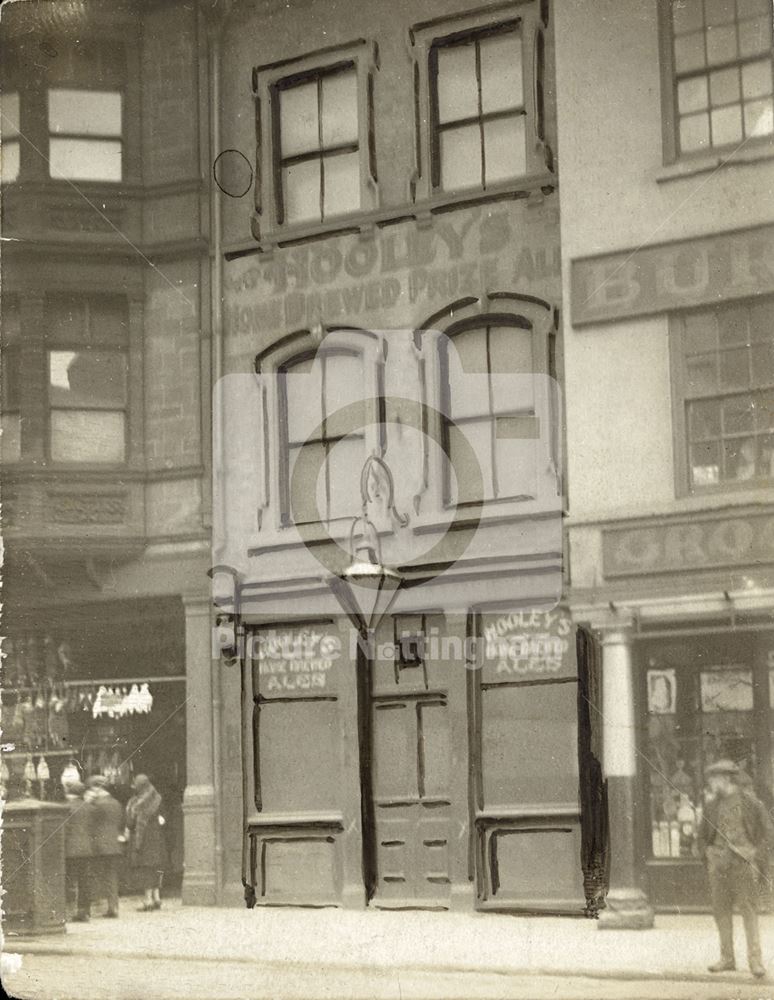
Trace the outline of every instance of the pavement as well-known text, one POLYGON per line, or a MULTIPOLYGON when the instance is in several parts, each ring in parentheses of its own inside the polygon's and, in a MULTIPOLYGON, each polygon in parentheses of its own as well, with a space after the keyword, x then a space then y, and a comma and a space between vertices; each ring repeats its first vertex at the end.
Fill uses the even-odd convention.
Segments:
MULTIPOLYGON (((217 908, 182 906, 178 900, 166 900, 160 912, 137 913, 138 900, 122 898, 119 919, 109 921, 96 915, 86 924, 68 923, 66 934, 35 937, 5 937, 3 963, 7 973, 29 956, 58 958, 62 968, 64 956, 89 960, 92 971, 104 962, 125 959, 189 963, 244 965, 273 969, 314 968, 320 974, 344 970, 366 972, 373 977, 398 971, 520 976, 575 977, 621 980, 714 983, 717 996, 745 995, 754 982, 747 971, 741 918, 737 917, 735 926, 739 972, 711 976, 706 965, 717 957, 717 936, 712 918, 707 915, 658 915, 653 930, 599 930, 594 920, 485 913, 279 908, 217 908)), ((774 915, 760 917, 764 953, 774 973, 774 915)), ((774 976, 758 983, 757 996, 774 999, 774 976)))

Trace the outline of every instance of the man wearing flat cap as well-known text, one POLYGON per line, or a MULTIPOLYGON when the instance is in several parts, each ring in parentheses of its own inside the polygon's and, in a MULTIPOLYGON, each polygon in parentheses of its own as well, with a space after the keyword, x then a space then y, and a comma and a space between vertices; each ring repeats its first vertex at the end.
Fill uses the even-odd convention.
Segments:
POLYGON ((738 782, 739 768, 732 760, 722 759, 712 764, 704 770, 710 792, 704 811, 700 833, 708 872, 713 912, 720 939, 721 959, 708 968, 712 973, 735 970, 733 935, 733 910, 735 901, 744 922, 750 971, 758 979, 766 975, 762 960, 758 921, 756 876, 768 846, 774 841, 774 831, 765 807, 748 788, 741 788, 738 782))

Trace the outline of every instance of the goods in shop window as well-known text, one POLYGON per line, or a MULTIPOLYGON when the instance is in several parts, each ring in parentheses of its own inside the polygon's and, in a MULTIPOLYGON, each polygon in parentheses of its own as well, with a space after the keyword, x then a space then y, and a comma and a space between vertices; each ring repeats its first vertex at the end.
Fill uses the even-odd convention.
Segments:
POLYGON ((41 682, 43 671, 43 666, 41 652, 36 636, 32 635, 27 638, 27 672, 30 684, 34 686, 41 682))
POLYGON ((72 664, 71 649, 69 643, 63 641, 57 649, 57 654, 61 667, 62 674, 66 676, 71 672, 72 664))
POLYGON ((32 754, 28 752, 25 762, 23 774, 25 783, 25 797, 32 797, 33 793, 33 786, 37 776, 36 768, 33 759, 32 754))
POLYGON ((41 756, 38 763, 36 771, 36 777, 39 788, 39 798, 44 801, 46 797, 47 784, 50 778, 50 771, 45 757, 41 756))
POLYGON ((62 771, 60 778, 60 782, 63 787, 73 784, 81 780, 81 775, 74 759, 71 758, 69 762, 65 766, 62 771))
POLYGON ((57 656, 55 644, 51 636, 48 635, 44 637, 43 646, 43 652, 44 666, 46 677, 51 681, 55 680, 59 675, 61 666, 57 656))

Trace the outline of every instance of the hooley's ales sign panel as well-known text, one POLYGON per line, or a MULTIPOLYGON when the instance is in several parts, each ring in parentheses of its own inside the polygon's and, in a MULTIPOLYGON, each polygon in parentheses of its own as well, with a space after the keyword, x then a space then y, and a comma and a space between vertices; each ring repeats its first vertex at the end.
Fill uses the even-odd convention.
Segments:
POLYGON ((520 680, 550 680, 576 675, 576 667, 574 631, 569 611, 565 608, 557 607, 549 611, 517 610, 481 614, 481 627, 478 639, 482 683, 487 684, 520 680))
POLYGON ((571 273, 571 305, 572 323, 576 326, 714 304, 721 301, 774 291, 774 224, 753 229, 716 234, 659 245, 642 247, 573 261, 571 273))

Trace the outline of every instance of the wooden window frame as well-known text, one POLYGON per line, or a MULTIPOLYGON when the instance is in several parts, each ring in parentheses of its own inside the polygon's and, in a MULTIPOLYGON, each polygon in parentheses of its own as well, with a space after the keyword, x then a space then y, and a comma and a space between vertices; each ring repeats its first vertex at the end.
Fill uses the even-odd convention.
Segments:
MULTIPOLYGON (((288 483, 289 467, 287 413, 282 374, 297 363, 316 355, 321 343, 306 329, 284 337, 259 354, 255 360, 255 370, 259 378, 262 444, 265 455, 262 492, 258 505, 258 523, 261 531, 267 509, 277 532, 296 527, 289 506, 288 483)), ((328 330, 323 348, 324 352, 358 354, 362 357, 366 390, 365 403, 372 406, 371 423, 364 428, 364 455, 381 454, 384 447, 384 362, 380 338, 371 331, 347 327, 328 330)), ((350 527, 352 516, 341 516, 328 521, 298 522, 308 528, 310 524, 324 530, 323 525, 350 527)))
MULTIPOLYGON (((772 477, 757 476, 748 480, 721 480, 717 483, 697 487, 691 484, 687 411, 688 403, 695 399, 718 399, 728 395, 741 395, 746 390, 731 390, 724 392, 719 389, 716 394, 704 397, 688 395, 685 365, 684 334, 686 313, 676 313, 669 316, 669 333, 670 353, 675 493, 678 498, 710 495, 763 489, 770 490, 772 485, 772 477)), ((718 308, 732 308, 749 307, 755 300, 741 300, 721 304, 718 308)), ((709 312, 710 308, 691 310, 693 315, 709 312)), ((759 389, 751 388, 749 392, 768 391, 765 385, 759 389)))
POLYGON ((252 86, 255 110, 255 160, 254 198, 251 227, 253 237, 262 244, 283 241, 300 241, 320 234, 344 231, 358 227, 358 219, 380 207, 374 136, 373 96, 376 74, 379 68, 378 49, 375 43, 359 38, 353 42, 322 49, 298 57, 256 67, 252 70, 252 86), (360 163, 360 204, 357 210, 317 222, 312 220, 289 224, 285 221, 282 200, 278 93, 306 79, 319 78, 351 65, 356 75, 358 118, 358 148, 360 163))
MULTIPOLYGON (((661 97, 663 164, 668 166, 681 162, 697 162, 708 158, 716 160, 725 153, 724 162, 729 159, 736 159, 742 148, 750 146, 760 150, 770 147, 774 153, 774 133, 765 136, 744 138, 737 144, 716 145, 708 144, 706 148, 685 152, 680 151, 678 134, 680 118, 677 103, 677 76, 674 58, 671 0, 658 0, 658 27, 661 71, 661 97)), ((762 53, 748 60, 742 57, 728 64, 719 65, 713 69, 722 69, 732 65, 741 67, 746 61, 757 61, 763 57, 762 53)), ((769 53, 774 67, 774 45, 769 53)), ((694 75, 693 71, 684 75, 694 75)))
POLYGON ((415 169, 409 184, 412 201, 444 201, 453 198, 500 194, 553 182, 553 155, 546 138, 545 107, 544 103, 545 79, 538 80, 538 68, 545 73, 545 37, 548 26, 548 5, 533 0, 510 2, 416 24, 410 28, 409 38, 412 51, 415 98, 415 169), (440 156, 438 146, 437 104, 433 70, 434 52, 445 45, 464 39, 491 36, 506 30, 520 30, 522 45, 522 87, 524 115, 526 119, 525 140, 526 171, 523 175, 479 188, 474 187, 456 191, 444 191, 440 185, 440 156))

